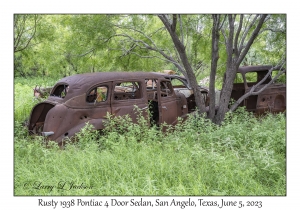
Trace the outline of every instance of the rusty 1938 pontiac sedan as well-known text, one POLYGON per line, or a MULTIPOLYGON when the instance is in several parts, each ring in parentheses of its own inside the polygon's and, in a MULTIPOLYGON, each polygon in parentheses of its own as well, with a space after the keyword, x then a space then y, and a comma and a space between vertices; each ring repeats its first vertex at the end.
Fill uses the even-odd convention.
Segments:
MULTIPOLYGON (((176 124, 178 117, 186 118, 187 114, 195 110, 195 102, 193 92, 188 86, 185 78, 175 75, 170 75, 159 73, 133 72, 99 72, 93 73, 79 74, 63 78, 53 87, 47 100, 34 106, 31 112, 28 129, 31 134, 36 134, 46 136, 50 140, 56 141, 60 146, 63 142, 63 139, 72 137, 78 132, 89 122, 96 129, 100 130, 104 128, 104 123, 108 113, 114 116, 121 116, 128 115, 132 118, 133 122, 137 122, 135 107, 138 107, 144 116, 148 119, 155 125, 160 125, 164 123, 172 125, 176 124), (147 115, 152 112, 151 116, 147 115)), ((201 91, 207 101, 207 89, 202 88, 201 91)))

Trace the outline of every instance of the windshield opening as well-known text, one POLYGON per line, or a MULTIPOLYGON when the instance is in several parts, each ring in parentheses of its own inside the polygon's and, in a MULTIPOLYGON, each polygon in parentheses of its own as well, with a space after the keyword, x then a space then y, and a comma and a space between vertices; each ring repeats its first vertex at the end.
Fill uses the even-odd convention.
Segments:
POLYGON ((52 96, 63 98, 66 97, 67 93, 69 89, 69 85, 65 84, 60 84, 62 85, 58 85, 53 91, 51 95, 52 96))

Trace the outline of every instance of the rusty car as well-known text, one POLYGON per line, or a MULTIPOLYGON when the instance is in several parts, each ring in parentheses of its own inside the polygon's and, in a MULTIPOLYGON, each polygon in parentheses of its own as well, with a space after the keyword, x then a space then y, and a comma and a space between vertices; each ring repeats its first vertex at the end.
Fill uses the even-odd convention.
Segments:
MULTIPOLYGON (((33 107, 30 116, 28 126, 29 133, 35 135, 43 135, 49 140, 56 141, 59 145, 63 145, 66 138, 72 138, 78 132, 88 123, 98 130, 104 129, 108 113, 114 116, 120 116, 129 115, 136 124, 137 120, 137 115, 135 108, 139 109, 144 117, 149 119, 149 125, 155 125, 159 126, 164 123, 171 125, 175 125, 180 117, 186 120, 188 113, 195 112, 196 108, 194 95, 185 78, 177 75, 161 73, 147 72, 97 72, 93 73, 78 74, 66 77, 58 81, 51 90, 49 97, 44 101, 37 104, 33 107)), ((208 91, 205 87, 200 89, 207 102, 208 91)))
MULTIPOLYGON (((284 112, 286 109, 286 84, 282 83, 272 82, 269 86, 265 87, 265 85, 271 82, 273 77, 277 74, 280 69, 274 69, 267 79, 260 84, 255 91, 262 90, 259 94, 251 95, 242 101, 238 106, 245 106, 247 111, 255 113, 256 115, 260 115, 267 112, 275 113, 284 112)), ((237 100, 242 96, 250 91, 251 87, 252 87, 262 81, 272 67, 271 65, 261 65, 257 66, 244 66, 239 68, 237 73, 231 96, 232 99, 237 100)))

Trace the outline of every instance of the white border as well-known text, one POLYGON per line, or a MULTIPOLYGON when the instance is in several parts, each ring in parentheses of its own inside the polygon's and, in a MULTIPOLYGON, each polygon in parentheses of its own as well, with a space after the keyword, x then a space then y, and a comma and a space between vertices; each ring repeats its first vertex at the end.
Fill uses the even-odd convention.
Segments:
MULTIPOLYGON (((193 1, 189 0, 181 1, 142 1, 138 0, 132 1, 81 1, 79 5, 76 1, 64 1, 60 0, 44 1, 21 1, 13 0, 9 1, 1 1, 0 5, 1 25, 0 39, 1 43, 0 57, 1 63, 1 104, 2 102, 1 111, 1 177, 0 185, 1 191, 1 199, 0 203, 1 209, 19 209, 23 208, 38 209, 42 209, 37 205, 39 197, 14 197, 13 194, 13 13, 111 13, 115 14, 128 13, 203 13, 287 13, 287 55, 288 60, 287 87, 287 123, 288 127, 287 132, 287 196, 279 197, 226 197, 223 199, 244 200, 262 200, 264 204, 263 209, 282 209, 287 207, 290 209, 297 209, 299 196, 298 190, 300 187, 298 179, 299 175, 299 138, 295 131, 300 129, 298 125, 299 119, 299 93, 294 92, 300 89, 295 85, 299 84, 298 79, 300 71, 296 63, 299 59, 299 17, 296 4, 286 2, 271 0, 263 1, 259 0, 245 1, 236 0, 226 1, 221 0, 207 1, 193 1)), ((53 197, 57 200, 66 200, 70 198, 76 199, 77 197, 53 197)), ((203 197, 216 200, 222 197, 203 197)), ((155 200, 156 197, 147 197, 145 198, 155 200)), ((185 200, 187 197, 176 197, 185 200)), ((46 199, 51 199, 51 197, 42 197, 46 199)), ((102 199, 109 199, 112 197, 105 197, 102 199)), ((90 197, 84 197, 87 201, 90 197)))

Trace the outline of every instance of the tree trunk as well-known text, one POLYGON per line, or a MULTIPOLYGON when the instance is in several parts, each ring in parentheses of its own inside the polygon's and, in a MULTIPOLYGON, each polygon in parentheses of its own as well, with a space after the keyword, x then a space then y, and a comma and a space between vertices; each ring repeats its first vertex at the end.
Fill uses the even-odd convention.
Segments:
POLYGON ((196 105, 199 110, 200 113, 205 113, 205 105, 203 97, 199 88, 198 85, 195 75, 191 66, 188 60, 186 53, 185 48, 183 44, 180 40, 176 33, 176 27, 177 15, 173 15, 173 21, 171 25, 165 15, 159 15, 159 17, 165 26, 169 33, 172 39, 176 49, 179 54, 180 59, 183 65, 186 72, 187 78, 195 96, 195 101, 196 105))
POLYGON ((215 80, 217 68, 217 64, 219 57, 219 32, 220 19, 220 15, 212 15, 213 19, 212 38, 212 51, 211 58, 212 56, 211 65, 210 81, 209 86, 209 100, 210 98, 209 105, 209 111, 208 118, 212 120, 214 120, 213 119, 215 115, 215 80))
POLYGON ((227 63, 224 81, 221 93, 219 106, 217 114, 213 120, 216 124, 220 124, 224 120, 225 114, 229 109, 229 103, 234 81, 238 69, 241 63, 245 57, 254 41, 258 35, 267 15, 261 15, 259 21, 257 25, 253 31, 247 43, 243 45, 244 40, 247 34, 256 21, 256 17, 252 22, 248 28, 246 29, 241 42, 241 46, 238 46, 239 40, 239 36, 242 28, 243 20, 243 15, 240 16, 240 21, 239 26, 235 35, 234 36, 235 28, 234 30, 235 19, 236 15, 228 15, 229 34, 227 39, 224 31, 223 33, 225 37, 227 57, 227 63))
POLYGON ((218 111, 213 121, 217 124, 221 124, 225 116, 225 114, 228 110, 228 106, 230 98, 234 80, 236 73, 236 69, 234 63, 233 52, 233 48, 234 28, 234 19, 232 15, 228 15, 229 27, 229 36, 227 40, 226 41, 227 63, 222 90, 220 96, 220 101, 218 111))

